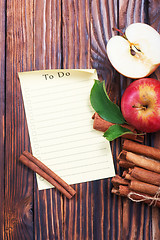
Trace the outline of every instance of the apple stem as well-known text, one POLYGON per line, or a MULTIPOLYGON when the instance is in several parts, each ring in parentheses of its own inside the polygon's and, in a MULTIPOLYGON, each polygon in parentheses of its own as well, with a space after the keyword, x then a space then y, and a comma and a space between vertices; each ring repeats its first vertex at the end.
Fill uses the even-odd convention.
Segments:
POLYGON ((126 40, 127 39, 126 35, 119 29, 114 27, 112 28, 114 32, 115 31, 116 31, 122 34, 122 38, 123 36, 126 40))
POLYGON ((141 110, 146 110, 147 108, 147 106, 137 106, 134 105, 131 107, 136 108, 137 108, 141 110))

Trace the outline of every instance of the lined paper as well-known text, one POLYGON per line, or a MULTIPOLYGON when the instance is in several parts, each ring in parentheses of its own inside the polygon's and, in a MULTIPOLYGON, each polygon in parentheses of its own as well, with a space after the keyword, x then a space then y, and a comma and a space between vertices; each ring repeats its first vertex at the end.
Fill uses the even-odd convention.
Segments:
MULTIPOLYGON (((115 175, 112 157, 109 142, 102 137, 102 133, 93 129, 93 123, 92 116, 94 112, 90 104, 89 98, 91 89, 97 76, 96 70, 92 69, 78 70, 71 69, 65 70, 58 69, 56 70, 45 70, 19 73, 19 75, 24 103, 28 127, 32 150, 32 154, 46 165, 69 184, 73 184, 111 177, 115 175)), ((37 181, 39 190, 50 188, 54 187, 37 174, 37 181)))

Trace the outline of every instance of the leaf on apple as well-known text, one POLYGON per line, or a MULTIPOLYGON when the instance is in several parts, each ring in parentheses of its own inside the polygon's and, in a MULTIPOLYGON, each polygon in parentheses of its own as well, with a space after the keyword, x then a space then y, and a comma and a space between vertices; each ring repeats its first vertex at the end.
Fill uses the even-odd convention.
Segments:
POLYGON ((90 97, 90 101, 93 108, 100 116, 103 119, 112 123, 121 124, 125 123, 125 120, 120 110, 119 106, 115 104, 110 100, 108 95, 107 94, 105 86, 105 81, 100 82, 99 80, 95 80, 95 82, 91 90, 90 97))
POLYGON ((112 141, 119 137, 120 137, 125 134, 136 134, 134 133, 128 129, 121 126, 117 124, 116 124, 114 125, 113 125, 107 129, 107 131, 105 132, 103 136, 109 141, 112 141))

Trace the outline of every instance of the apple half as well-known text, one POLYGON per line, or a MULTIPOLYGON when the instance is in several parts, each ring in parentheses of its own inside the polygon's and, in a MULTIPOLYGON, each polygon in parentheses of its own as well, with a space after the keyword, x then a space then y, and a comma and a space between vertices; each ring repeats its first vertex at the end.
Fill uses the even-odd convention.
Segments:
POLYGON ((107 51, 108 57, 111 63, 116 70, 123 75, 127 77, 135 79, 138 78, 142 78, 147 76, 154 72, 160 64, 160 34, 153 28, 150 25, 142 23, 133 23, 126 28, 125 34, 112 37, 107 44, 107 51))
POLYGON ((133 81, 127 88, 126 88, 122 96, 121 103, 121 108, 122 114, 125 119, 128 123, 136 128, 136 129, 147 133, 156 132, 160 130, 160 81, 157 80, 152 78, 144 78, 133 81))

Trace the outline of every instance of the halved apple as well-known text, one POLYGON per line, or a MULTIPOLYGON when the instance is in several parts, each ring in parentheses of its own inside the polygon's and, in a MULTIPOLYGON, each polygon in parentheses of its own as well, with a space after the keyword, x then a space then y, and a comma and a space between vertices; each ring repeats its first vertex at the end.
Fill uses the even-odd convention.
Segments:
POLYGON ((160 34, 153 28, 150 25, 142 23, 133 23, 127 27, 125 33, 121 36, 115 36, 110 39, 107 44, 107 51, 108 57, 111 63, 116 70, 123 75, 127 77, 137 79, 135 78, 140 78, 145 77, 153 73, 160 64, 160 34))

